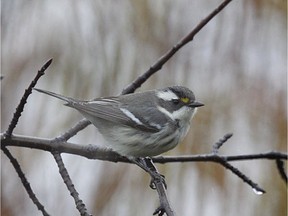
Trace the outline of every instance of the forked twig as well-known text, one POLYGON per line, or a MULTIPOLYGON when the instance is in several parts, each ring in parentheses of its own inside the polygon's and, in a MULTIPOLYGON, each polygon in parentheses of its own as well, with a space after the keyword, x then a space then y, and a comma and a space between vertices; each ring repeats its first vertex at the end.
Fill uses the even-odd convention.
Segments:
MULTIPOLYGON (((266 191, 261 188, 249 178, 239 170, 228 162, 226 158, 220 157, 215 157, 215 162, 220 164, 232 172, 236 175, 246 183, 251 186, 254 192, 259 195, 265 193, 265 192, 266 191)), ((234 135, 231 133, 229 133, 225 135, 220 140, 213 145, 212 150, 212 154, 215 154, 213 155, 218 156, 218 152, 222 145, 229 139, 234 135)))
POLYGON ((218 158, 220 159, 216 159, 215 162, 220 164, 225 167, 225 168, 229 170, 236 175, 246 183, 250 186, 251 186, 253 190, 256 194, 260 195, 264 193, 266 193, 264 189, 260 188, 258 185, 245 175, 239 170, 235 167, 233 166, 224 159, 220 157, 218 158))

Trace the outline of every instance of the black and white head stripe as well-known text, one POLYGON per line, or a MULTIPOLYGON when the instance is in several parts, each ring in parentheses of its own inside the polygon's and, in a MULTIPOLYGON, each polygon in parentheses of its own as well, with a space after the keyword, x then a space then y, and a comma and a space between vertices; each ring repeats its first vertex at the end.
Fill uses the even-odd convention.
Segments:
POLYGON ((185 87, 181 86, 174 86, 172 87, 168 87, 168 89, 178 96, 180 98, 188 98, 192 101, 196 100, 195 99, 194 93, 189 89, 185 87))
POLYGON ((196 102, 195 101, 195 97, 192 91, 185 87, 179 86, 172 86, 174 87, 169 87, 158 91, 156 94, 159 100, 157 104, 157 106, 158 110, 170 118, 174 120, 179 119, 186 118, 186 114, 189 116, 193 116, 192 113, 196 110, 194 106, 196 102))
POLYGON ((176 99, 180 99, 179 98, 174 92, 169 89, 164 89, 166 90, 161 90, 157 92, 157 94, 158 98, 159 98, 165 101, 171 101, 176 99))
POLYGON ((157 94, 158 98, 162 99, 165 101, 170 101, 183 98, 188 98, 190 102, 195 100, 195 97, 192 91, 189 89, 185 87, 179 86, 172 86, 174 87, 169 87, 158 91, 157 94))

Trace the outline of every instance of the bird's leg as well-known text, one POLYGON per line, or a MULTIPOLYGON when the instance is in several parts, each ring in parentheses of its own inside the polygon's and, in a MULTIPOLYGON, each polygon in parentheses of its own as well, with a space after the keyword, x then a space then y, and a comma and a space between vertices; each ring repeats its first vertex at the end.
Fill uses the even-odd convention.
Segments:
POLYGON ((132 157, 128 157, 129 160, 133 163, 137 165, 148 173, 149 173, 152 178, 150 184, 150 186, 152 189, 156 189, 155 183, 158 182, 162 182, 164 186, 166 190, 167 188, 167 184, 166 184, 164 175, 161 175, 158 171, 151 159, 150 157, 146 157, 144 158, 140 157, 138 158, 132 157))

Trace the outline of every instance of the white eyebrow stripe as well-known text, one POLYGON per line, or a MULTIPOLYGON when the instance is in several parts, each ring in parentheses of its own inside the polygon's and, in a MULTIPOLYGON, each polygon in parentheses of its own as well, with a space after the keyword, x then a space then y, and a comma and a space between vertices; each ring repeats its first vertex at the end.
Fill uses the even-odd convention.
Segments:
POLYGON ((133 121, 138 124, 140 125, 144 125, 143 124, 139 119, 135 117, 135 115, 128 110, 123 108, 120 108, 121 111, 128 117, 133 121))
POLYGON ((162 99, 166 101, 170 101, 174 99, 179 99, 179 98, 176 94, 169 90, 167 91, 161 91, 157 92, 157 96, 162 99))

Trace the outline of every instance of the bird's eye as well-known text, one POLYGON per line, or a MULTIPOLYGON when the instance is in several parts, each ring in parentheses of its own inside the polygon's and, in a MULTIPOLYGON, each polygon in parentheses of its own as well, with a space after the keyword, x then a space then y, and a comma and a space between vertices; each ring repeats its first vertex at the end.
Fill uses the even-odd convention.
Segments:
POLYGON ((172 99, 172 103, 176 105, 178 105, 180 102, 180 100, 178 99, 172 99))
POLYGON ((190 99, 186 97, 182 97, 181 100, 183 103, 188 104, 190 100, 190 99))

